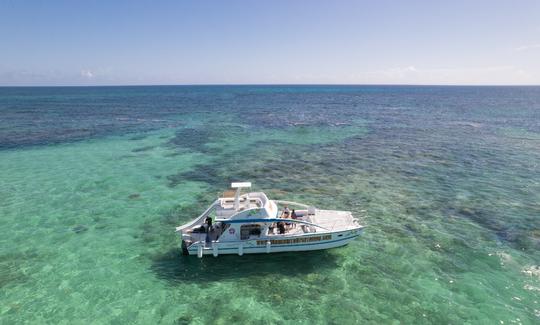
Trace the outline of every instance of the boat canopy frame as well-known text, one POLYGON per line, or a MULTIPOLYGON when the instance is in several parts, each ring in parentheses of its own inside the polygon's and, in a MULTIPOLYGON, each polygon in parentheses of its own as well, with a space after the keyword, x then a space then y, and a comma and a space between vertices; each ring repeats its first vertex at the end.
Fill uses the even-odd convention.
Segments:
POLYGON ((221 222, 225 224, 230 223, 228 224, 237 223, 243 223, 247 224, 252 223, 271 223, 275 222, 296 223, 303 224, 316 227, 325 230, 330 231, 330 230, 326 228, 316 224, 301 220, 294 219, 274 218, 260 218, 256 219, 216 219, 216 222, 221 222))

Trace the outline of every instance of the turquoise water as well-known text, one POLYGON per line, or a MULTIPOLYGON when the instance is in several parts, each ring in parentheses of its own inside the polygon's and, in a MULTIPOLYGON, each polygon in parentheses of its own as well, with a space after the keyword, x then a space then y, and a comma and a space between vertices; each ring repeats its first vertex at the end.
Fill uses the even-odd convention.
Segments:
POLYGON ((0 88, 0 290, 0 324, 31 323, 160 323, 169 324, 238 323, 529 324, 540 323, 540 87, 513 87, 240 86, 219 87, 0 88), (182 256, 173 228, 197 216, 231 181, 252 181, 256 190, 263 190, 273 198, 307 202, 321 207, 352 210, 367 226, 363 236, 344 248, 308 253, 208 257, 203 259, 182 256))

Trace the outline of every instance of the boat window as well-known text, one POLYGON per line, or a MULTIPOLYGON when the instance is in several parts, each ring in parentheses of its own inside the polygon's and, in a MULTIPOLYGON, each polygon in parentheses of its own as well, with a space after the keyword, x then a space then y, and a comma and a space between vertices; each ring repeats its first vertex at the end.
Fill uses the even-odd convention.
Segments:
POLYGON ((261 226, 258 224, 245 224, 247 225, 242 225, 240 229, 241 236, 241 240, 249 239, 251 235, 252 236, 260 236, 261 232, 261 226))
POLYGON ((227 223, 224 223, 221 228, 221 234, 223 234, 231 225, 227 223))

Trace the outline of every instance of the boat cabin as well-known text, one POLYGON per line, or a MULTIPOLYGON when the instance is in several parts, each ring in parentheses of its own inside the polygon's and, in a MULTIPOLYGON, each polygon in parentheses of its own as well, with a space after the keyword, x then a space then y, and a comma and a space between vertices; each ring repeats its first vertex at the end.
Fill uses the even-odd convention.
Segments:
MULTIPOLYGON (((193 227, 201 223, 206 218, 211 218, 215 222, 210 229, 205 229, 205 223, 190 230, 194 241, 202 240, 223 242, 228 241, 251 240, 266 237, 316 232, 317 227, 309 223, 309 214, 314 215, 314 208, 309 208, 305 210, 296 210, 297 218, 305 222, 281 218, 278 206, 273 200, 269 200, 264 192, 253 192, 242 194, 242 189, 251 187, 251 183, 247 182, 231 183, 231 189, 226 191, 198 218, 192 223, 193 227)), ((190 225, 187 225, 178 230, 186 229, 190 225)))

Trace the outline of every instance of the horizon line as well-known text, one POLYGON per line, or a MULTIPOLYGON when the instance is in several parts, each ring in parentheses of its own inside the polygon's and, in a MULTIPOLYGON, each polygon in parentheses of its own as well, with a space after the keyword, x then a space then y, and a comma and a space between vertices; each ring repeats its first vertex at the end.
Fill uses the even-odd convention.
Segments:
POLYGON ((0 85, 0 88, 42 88, 81 87, 149 87, 172 86, 186 87, 201 86, 399 86, 422 87, 540 87, 540 84, 404 84, 389 84, 380 83, 382 84, 358 83, 359 84, 345 83, 342 84, 338 83, 186 83, 184 84, 180 83, 178 84, 115 84, 93 85, 84 84, 68 85, 64 85, 60 84, 56 85, 0 85))

